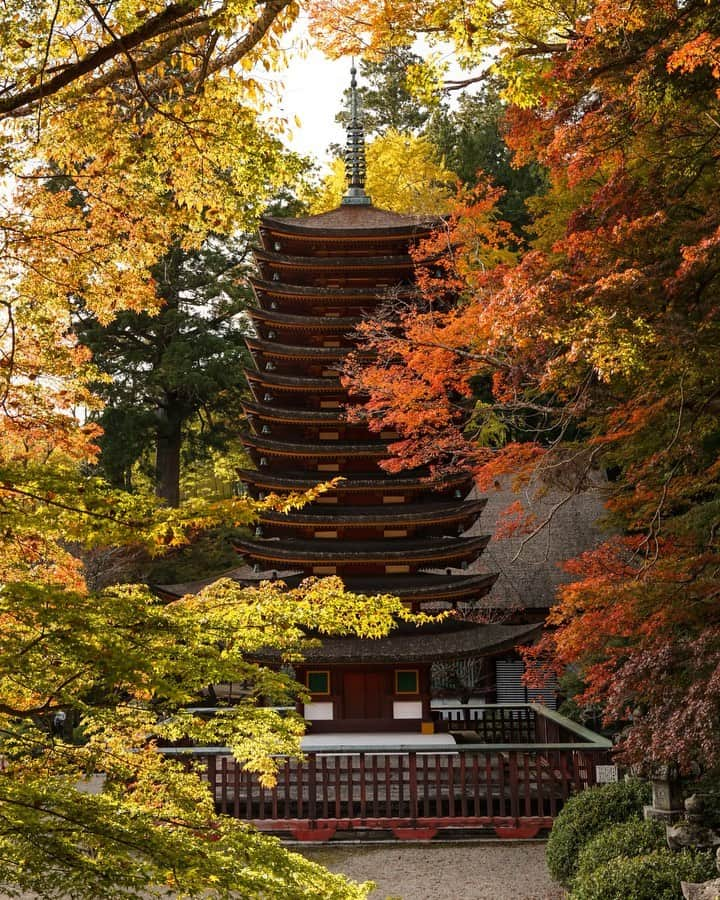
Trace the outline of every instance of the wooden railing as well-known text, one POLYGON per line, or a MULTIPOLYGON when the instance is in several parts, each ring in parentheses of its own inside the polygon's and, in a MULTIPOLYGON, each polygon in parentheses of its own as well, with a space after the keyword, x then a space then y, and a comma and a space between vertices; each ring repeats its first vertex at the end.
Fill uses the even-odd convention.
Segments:
POLYGON ((424 749, 390 741, 384 746, 315 747, 302 758, 280 758, 276 785, 268 787, 229 754, 228 748, 165 749, 166 753, 189 753, 205 762, 204 774, 219 812, 249 821, 261 830, 288 831, 299 839, 328 839, 339 829, 362 831, 390 828, 398 837, 431 838, 439 828, 494 828, 500 836, 529 837, 550 826, 569 795, 595 784, 595 767, 609 762, 609 742, 542 708, 527 705, 487 710, 487 733, 496 736, 498 727, 514 739, 496 743, 451 744, 424 749), (575 739, 537 742, 538 735, 555 737, 555 730, 575 739))
POLYGON ((530 704, 468 704, 444 702, 442 706, 431 706, 437 732, 466 731, 474 733, 482 743, 494 744, 505 743, 562 743, 594 742, 598 736, 561 715, 540 705, 530 704))

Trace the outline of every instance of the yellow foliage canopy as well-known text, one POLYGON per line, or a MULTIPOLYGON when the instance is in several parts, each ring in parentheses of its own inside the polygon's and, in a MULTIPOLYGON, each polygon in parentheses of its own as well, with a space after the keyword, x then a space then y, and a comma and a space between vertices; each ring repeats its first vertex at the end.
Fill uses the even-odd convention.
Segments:
MULTIPOLYGON (((444 166, 431 142, 424 138, 391 130, 369 143, 366 150, 367 170, 366 190, 376 207, 407 214, 442 214, 449 210, 449 200, 455 186, 456 176, 444 166)), ((338 207, 346 189, 345 168, 341 159, 335 159, 330 174, 326 176, 310 206, 314 214, 338 207)))

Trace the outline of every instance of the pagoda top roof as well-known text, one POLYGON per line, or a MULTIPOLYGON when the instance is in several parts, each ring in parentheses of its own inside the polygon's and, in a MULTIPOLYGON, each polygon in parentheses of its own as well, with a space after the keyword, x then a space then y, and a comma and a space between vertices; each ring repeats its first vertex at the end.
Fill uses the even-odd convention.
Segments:
POLYGON ((264 216, 261 221, 261 226, 276 233, 294 235, 316 235, 323 232, 360 234, 370 236, 395 236, 406 233, 412 235, 429 231, 438 226, 442 221, 441 217, 429 215, 406 215, 368 205, 359 206, 343 205, 330 211, 305 217, 291 218, 264 216))

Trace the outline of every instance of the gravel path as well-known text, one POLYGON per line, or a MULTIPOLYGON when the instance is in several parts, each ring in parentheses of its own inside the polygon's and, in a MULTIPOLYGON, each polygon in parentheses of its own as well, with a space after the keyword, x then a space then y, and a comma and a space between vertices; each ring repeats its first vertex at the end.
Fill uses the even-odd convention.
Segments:
POLYGON ((520 900, 561 900, 565 893, 550 879, 545 862, 545 842, 483 842, 469 841, 464 843, 358 845, 337 847, 302 848, 303 854, 336 872, 341 872, 358 881, 374 881, 378 887, 371 895, 372 900, 520 900))

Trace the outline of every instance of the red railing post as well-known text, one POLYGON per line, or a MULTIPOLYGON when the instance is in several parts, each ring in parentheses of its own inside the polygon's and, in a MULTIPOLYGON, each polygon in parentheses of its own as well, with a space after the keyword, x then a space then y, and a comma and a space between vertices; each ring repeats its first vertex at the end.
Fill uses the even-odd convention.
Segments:
POLYGON ((514 817, 519 817, 519 777, 517 751, 511 750, 508 754, 509 780, 510 784, 510 815, 514 817))
POLYGON ((315 753, 308 753, 308 765, 307 769, 308 777, 307 781, 308 787, 308 819, 313 826, 317 818, 317 787, 316 766, 317 762, 315 753))
POLYGON ((417 763, 416 752, 410 751, 408 755, 409 796, 410 807, 409 810, 410 817, 414 823, 418 816, 418 794, 417 771, 417 763))

